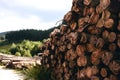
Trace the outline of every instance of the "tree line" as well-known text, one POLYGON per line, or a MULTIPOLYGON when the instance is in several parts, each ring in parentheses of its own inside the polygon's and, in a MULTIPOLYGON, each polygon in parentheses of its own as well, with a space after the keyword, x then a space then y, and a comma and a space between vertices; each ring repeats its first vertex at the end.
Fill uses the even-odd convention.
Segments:
POLYGON ((43 41, 41 40, 46 39, 50 36, 48 35, 57 27, 53 27, 55 28, 52 28, 48 30, 39 30, 29 29, 25 30, 13 31, 6 33, 5 37, 6 39, 7 40, 11 42, 12 41, 13 42, 14 41, 25 40, 38 41, 43 41))

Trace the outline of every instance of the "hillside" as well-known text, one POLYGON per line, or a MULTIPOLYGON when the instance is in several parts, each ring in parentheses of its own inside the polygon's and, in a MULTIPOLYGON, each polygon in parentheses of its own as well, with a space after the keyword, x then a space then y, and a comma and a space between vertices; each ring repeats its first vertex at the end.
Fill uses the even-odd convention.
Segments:
POLYGON ((25 29, 16 31, 12 31, 0 33, 1 36, 5 38, 7 39, 5 40, 8 40, 10 42, 14 42, 24 40, 24 39, 28 40, 37 41, 43 41, 41 40, 46 39, 50 36, 49 35, 55 28, 59 28, 59 26, 57 27, 51 28, 47 30, 41 30, 29 29, 25 29))

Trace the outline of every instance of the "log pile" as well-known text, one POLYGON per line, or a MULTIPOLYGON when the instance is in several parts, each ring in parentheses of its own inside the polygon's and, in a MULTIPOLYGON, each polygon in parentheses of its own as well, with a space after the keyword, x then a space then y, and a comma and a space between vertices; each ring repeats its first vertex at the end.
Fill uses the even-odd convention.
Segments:
POLYGON ((55 76, 55 80, 120 80, 120 0, 73 0, 72 5, 71 11, 68 12, 64 17, 63 22, 60 26, 60 29, 55 29, 50 35, 50 40, 45 44, 43 57, 42 61, 42 65, 46 66, 49 69, 53 69, 54 74, 55 76))

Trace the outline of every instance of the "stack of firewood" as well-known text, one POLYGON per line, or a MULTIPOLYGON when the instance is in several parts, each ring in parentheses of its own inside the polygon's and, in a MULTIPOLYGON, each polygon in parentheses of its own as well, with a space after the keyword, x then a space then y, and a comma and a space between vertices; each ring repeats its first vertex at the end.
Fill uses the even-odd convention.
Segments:
POLYGON ((63 22, 60 26, 60 29, 55 29, 50 35, 50 39, 44 46, 44 52, 43 56, 42 63, 45 66, 49 69, 52 69, 56 80, 120 80, 120 0, 73 0, 72 5, 71 11, 68 12, 64 17, 63 22))

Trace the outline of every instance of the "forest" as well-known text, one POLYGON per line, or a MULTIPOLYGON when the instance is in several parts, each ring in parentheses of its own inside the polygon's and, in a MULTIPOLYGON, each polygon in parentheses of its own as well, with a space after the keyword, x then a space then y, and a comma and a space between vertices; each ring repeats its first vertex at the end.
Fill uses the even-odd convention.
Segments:
POLYGON ((56 28, 57 28, 59 27, 55 27, 47 30, 37 30, 31 29, 23 30, 15 31, 11 31, 7 33, 6 32, 5 39, 10 42, 25 40, 38 41, 42 41, 43 39, 47 39, 48 38, 50 33, 56 28))

